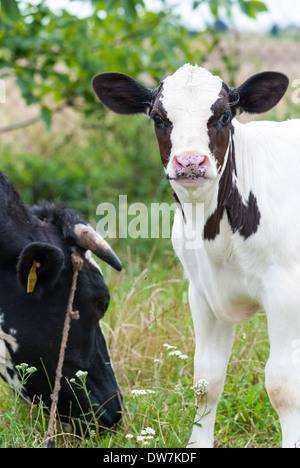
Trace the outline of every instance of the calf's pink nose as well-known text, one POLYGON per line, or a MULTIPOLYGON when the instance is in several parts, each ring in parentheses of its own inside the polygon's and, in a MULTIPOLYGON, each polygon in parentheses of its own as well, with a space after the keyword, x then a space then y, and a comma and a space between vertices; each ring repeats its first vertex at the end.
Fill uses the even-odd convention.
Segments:
POLYGON ((187 153, 179 156, 174 156, 173 161, 173 166, 175 170, 176 175, 180 177, 198 177, 202 175, 206 170, 207 166, 206 161, 207 160, 206 156, 193 153, 191 154, 187 153))

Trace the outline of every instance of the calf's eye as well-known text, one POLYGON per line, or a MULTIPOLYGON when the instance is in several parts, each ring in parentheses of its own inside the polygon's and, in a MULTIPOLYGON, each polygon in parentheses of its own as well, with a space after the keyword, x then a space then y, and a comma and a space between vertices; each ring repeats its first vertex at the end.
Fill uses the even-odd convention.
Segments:
POLYGON ((222 126, 225 127, 229 122, 230 121, 232 116, 231 115, 229 112, 225 112, 221 117, 219 121, 222 126))
POLYGON ((162 128, 164 127, 164 122, 162 118, 161 118, 159 114, 155 114, 150 117, 152 118, 154 122, 157 127, 162 128))

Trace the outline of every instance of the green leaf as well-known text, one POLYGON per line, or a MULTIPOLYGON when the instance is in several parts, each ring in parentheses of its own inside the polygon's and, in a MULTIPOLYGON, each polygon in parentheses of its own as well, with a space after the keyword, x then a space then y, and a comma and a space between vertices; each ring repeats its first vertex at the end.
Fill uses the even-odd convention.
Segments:
POLYGON ((126 15, 127 15, 131 18, 135 18, 137 15, 136 9, 135 6, 135 2, 131 0, 122 0, 122 4, 124 8, 126 15))
POLYGON ((16 80, 16 82, 19 87, 21 91, 22 96, 26 99, 27 97, 30 93, 30 87, 28 81, 20 77, 19 76, 16 80))
POLYGON ((42 106, 41 111, 41 118, 44 122, 48 131, 51 127, 52 119, 52 114, 53 114, 52 110, 45 106, 42 106))
POLYGON ((256 10, 258 12, 264 12, 268 11, 268 10, 267 6, 263 2, 256 0, 250 0, 249 3, 251 4, 252 8, 256 10))
POLYGON ((10 19, 14 21, 18 21, 20 18, 20 13, 16 0, 1 0, 1 8, 4 14, 5 15, 10 19))
POLYGON ((268 10, 266 5, 263 2, 255 0, 239 0, 239 4, 242 12, 244 13, 248 16, 253 19, 255 19, 257 15, 257 13, 264 12, 268 10))

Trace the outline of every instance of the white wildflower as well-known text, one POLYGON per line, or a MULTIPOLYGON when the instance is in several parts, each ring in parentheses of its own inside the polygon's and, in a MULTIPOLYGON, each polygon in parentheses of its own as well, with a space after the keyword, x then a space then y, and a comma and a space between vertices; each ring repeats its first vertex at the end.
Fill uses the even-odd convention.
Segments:
POLYGON ((156 392, 153 390, 147 389, 149 390, 143 389, 133 389, 135 390, 131 390, 131 394, 134 396, 144 395, 153 394, 156 392))
POLYGON ((173 349, 173 351, 169 352, 169 356, 178 356, 178 358, 183 359, 188 359, 188 357, 187 355, 182 353, 181 351, 176 348, 178 347, 167 345, 163 345, 167 347, 167 350, 173 349))
POLYGON ((77 378, 83 383, 85 383, 86 378, 88 374, 88 372, 86 371, 78 370, 75 375, 76 375, 77 378))
POLYGON ((128 434, 126 434, 125 438, 130 439, 134 438, 134 435, 130 433, 128 434))
POLYGON ((170 345, 166 343, 162 345, 168 350, 172 349, 176 349, 178 347, 170 345))
POLYGON ((141 442, 144 444, 142 445, 146 445, 150 442, 147 441, 153 439, 153 436, 151 435, 146 436, 142 435, 136 437, 137 442, 141 442))
POLYGON ((25 375, 31 374, 37 371, 37 368, 33 366, 29 367, 30 366, 26 363, 22 363, 20 364, 15 366, 16 370, 20 373, 24 375, 27 374, 25 375))
POLYGON ((156 432, 153 428, 149 427, 146 427, 145 429, 141 431, 141 435, 155 435, 156 433, 156 432))
POLYGON ((188 355, 184 354, 182 354, 178 356, 180 359, 188 359, 188 355))
POLYGON ((172 351, 168 354, 171 356, 175 355, 178 356, 182 355, 182 352, 179 350, 175 350, 173 351, 172 351))
POLYGON ((149 444, 148 440, 154 438, 151 436, 144 436, 140 435, 142 436, 137 436, 136 438, 137 442, 140 442, 144 445, 148 445, 149 444))
POLYGON ((208 381, 204 379, 199 379, 193 387, 190 387, 193 389, 195 396, 201 396, 206 394, 207 392, 208 381))
POLYGON ((20 364, 15 366, 18 371, 23 371, 27 370, 28 366, 28 364, 26 363, 22 363, 20 364))
POLYGON ((146 390, 142 389, 135 389, 131 391, 131 394, 134 396, 142 395, 146 395, 147 394, 146 390))

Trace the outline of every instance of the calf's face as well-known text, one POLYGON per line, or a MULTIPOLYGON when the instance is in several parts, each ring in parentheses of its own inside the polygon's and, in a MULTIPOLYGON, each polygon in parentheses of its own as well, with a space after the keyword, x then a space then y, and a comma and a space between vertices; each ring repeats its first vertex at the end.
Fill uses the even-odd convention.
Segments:
POLYGON ((186 66, 181 68, 173 75, 164 80, 162 88, 155 100, 150 115, 155 123, 155 128, 166 176, 171 182, 186 187, 196 187, 203 184, 209 179, 213 179, 217 176, 218 170, 222 165, 228 144, 230 129, 230 122, 233 116, 230 101, 231 97, 228 89, 223 88, 222 80, 202 68, 186 66), (213 143, 218 141, 218 145, 213 143))
POLYGON ((94 90, 101 101, 110 109, 121 114, 129 114, 141 112, 147 113, 153 119, 162 161, 167 179, 169 179, 175 191, 183 194, 195 190, 204 189, 221 174, 227 160, 232 132, 232 120, 238 111, 245 111, 253 113, 260 113, 271 109, 281 98, 285 92, 288 84, 287 78, 280 73, 266 72, 255 75, 238 88, 230 88, 218 77, 203 68, 186 64, 162 82, 159 87, 153 90, 148 89, 126 75, 117 73, 104 73, 96 76, 93 81, 94 90))

